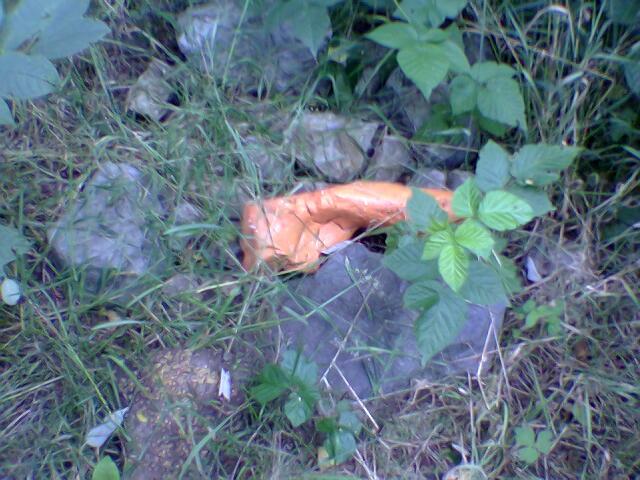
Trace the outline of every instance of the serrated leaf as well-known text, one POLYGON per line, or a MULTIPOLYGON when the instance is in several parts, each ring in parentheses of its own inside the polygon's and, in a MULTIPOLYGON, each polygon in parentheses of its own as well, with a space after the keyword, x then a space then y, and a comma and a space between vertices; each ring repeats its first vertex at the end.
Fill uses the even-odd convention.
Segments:
POLYGON ((477 212, 478 207, 482 199, 482 195, 473 178, 469 178, 455 190, 452 200, 452 209, 455 214, 460 217, 473 217, 477 212))
POLYGON ((531 464, 535 463, 539 457, 539 453, 535 448, 531 447, 526 447, 518 450, 518 457, 526 463, 531 464))
POLYGON ((102 22, 97 20, 79 17, 70 17, 65 19, 61 23, 52 24, 41 33, 38 40, 31 49, 30 53, 42 55, 50 59, 57 59, 74 55, 89 47, 91 43, 97 42, 110 32, 108 26, 102 22))
POLYGON ((474 64, 471 68, 470 73, 473 79, 477 82, 483 84, 494 78, 512 78, 517 73, 513 68, 505 64, 499 64, 495 62, 488 61, 486 62, 481 62, 474 64))
POLYGON ((533 218, 533 211, 527 202, 508 192, 498 190, 488 192, 481 202, 478 210, 479 218, 484 224, 493 229, 499 231, 511 230, 527 223, 533 218))
POLYGON ((506 150, 496 143, 491 140, 479 151, 479 159, 476 168, 476 184, 482 191, 487 192, 493 190, 498 190, 504 187, 510 178, 510 156, 506 150))
POLYGON ((120 475, 118 469, 116 465, 113 461, 110 456, 106 456, 101 459, 96 465, 92 474, 92 480, 120 480, 120 475))
POLYGON ((291 392, 284 406, 284 413, 291 423, 293 427, 298 427, 310 419, 313 413, 310 405, 296 392, 291 392))
POLYGON ((499 275, 493 268, 481 262, 474 261, 469 264, 468 276, 467 280, 461 288, 459 294, 466 300, 474 304, 486 306, 500 304, 508 306, 509 302, 499 275))
POLYGON ((314 387, 318 376, 318 368, 316 363, 309 360, 299 352, 292 350, 288 350, 283 355, 280 365, 285 372, 297 379, 307 386, 314 387))
POLYGON ((478 222, 472 219, 468 219, 457 228, 454 235, 456 242, 480 257, 488 258, 490 255, 494 245, 494 240, 490 232, 478 222))
POLYGON ((421 258, 425 261, 433 260, 439 257, 444 246, 454 243, 453 235, 450 229, 443 229, 445 230, 438 231, 430 235, 425 242, 421 258))
POLYGON ((388 48, 399 49, 413 45, 418 41, 418 33, 414 27, 410 24, 402 22, 391 22, 383 25, 368 33, 366 37, 375 42, 388 48))
POLYGON ((433 222, 443 222, 447 220, 448 216, 440 207, 435 199, 421 190, 416 188, 412 188, 412 194, 407 203, 406 210, 409 223, 413 225, 418 231, 427 231, 433 222))
POLYGON ((521 185, 534 186, 544 186, 554 182, 559 178, 559 172, 568 167, 580 153, 581 149, 577 147, 564 147, 556 145, 540 144, 524 145, 514 156, 511 168, 511 173, 521 185))
POLYGON ((505 77, 498 77, 489 80, 486 84, 480 87, 478 93, 478 110, 484 117, 513 127, 520 126, 522 130, 526 130, 526 123, 524 115, 524 102, 520 88, 516 80, 505 77))
POLYGON ((31 243, 27 239, 23 237, 17 229, 3 225, 0 225, 0 278, 2 275, 2 270, 5 265, 15 260, 17 255, 25 254, 31 247, 31 243))
POLYGON ((345 410, 340 413, 338 420, 338 425, 341 427, 351 431, 354 435, 358 435, 362 428, 362 424, 356 415, 352 411, 348 410, 345 410))
POLYGON ((411 281, 415 281, 421 278, 435 278, 437 274, 437 266, 436 262, 427 262, 422 260, 423 249, 424 243, 416 239, 412 239, 411 243, 399 246, 397 249, 383 257, 383 265, 392 271, 399 277, 404 280, 411 281))
POLYGON ((471 67, 470 66, 464 50, 452 40, 446 40, 439 45, 445 52, 449 60, 450 70, 459 74, 464 74, 469 72, 471 67))
POLYGON ((0 56, 0 98, 11 98, 20 100, 39 97, 47 94, 53 91, 58 82, 58 75, 54 66, 44 56, 31 56, 18 52, 8 52, 0 56))
POLYGON ((296 9, 293 17, 286 18, 287 23, 290 25, 293 35, 303 43, 311 52, 316 57, 319 50, 323 45, 326 39, 331 36, 331 23, 330 18, 325 7, 316 5, 306 2, 296 2, 296 9))
POLYGON ((438 300, 438 295, 432 288, 430 283, 426 282, 418 282, 410 285, 406 290, 403 297, 404 307, 412 309, 427 309, 432 307, 438 300))
POLYGON ((324 446, 330 458, 336 464, 340 464, 350 459, 356 451, 357 447, 356 441, 354 435, 350 431, 340 428, 330 434, 324 444, 324 446))
POLYGON ((438 302, 426 311, 416 320, 415 329, 418 347, 422 357, 423 365, 455 339, 467 320, 467 304, 457 295, 448 288, 443 286, 437 282, 431 282, 432 288, 438 292, 438 302))
POLYGON ((268 364, 262 370, 258 378, 259 384, 250 389, 250 395, 258 402, 262 405, 264 405, 274 400, 282 395, 287 389, 289 385, 289 382, 285 373, 278 365, 268 364))
POLYGON ((15 126, 15 122, 12 115, 8 105, 6 102, 0 99, 0 125, 15 126))
POLYGON ((475 81, 466 75, 459 75, 452 80, 450 87, 451 91, 450 96, 450 102, 453 115, 458 115, 472 111, 476 108, 477 102, 477 86, 475 81))
POLYGON ((499 255, 489 257, 490 262, 496 273, 498 273, 504 289, 509 294, 515 294, 521 291, 522 287, 520 271, 512 259, 499 255))
POLYGON ((454 292, 458 292, 467 279, 468 274, 469 260, 467 252, 460 246, 456 244, 448 244, 443 246, 438 259, 438 267, 443 279, 454 292))
POLYGON ((517 446, 527 446, 532 447, 535 443, 535 434, 532 428, 528 426, 518 427, 515 430, 515 438, 517 446))
POLYGON ((444 80, 449 69, 450 63, 445 51, 439 44, 426 44, 422 45, 415 45, 408 48, 404 48, 398 52, 397 60, 400 67, 407 77, 415 83, 426 99, 430 99, 429 98, 433 89, 444 80))
POLYGON ((535 444, 535 448, 544 455, 548 455, 551 451, 553 447, 553 441, 552 432, 548 430, 543 430, 538 433, 537 438, 535 444))
POLYGON ((547 214, 547 213, 556 210, 549 200, 547 193, 543 190, 533 187, 527 187, 519 185, 511 185, 505 190, 524 200, 529 204, 532 209, 534 216, 538 217, 547 214))

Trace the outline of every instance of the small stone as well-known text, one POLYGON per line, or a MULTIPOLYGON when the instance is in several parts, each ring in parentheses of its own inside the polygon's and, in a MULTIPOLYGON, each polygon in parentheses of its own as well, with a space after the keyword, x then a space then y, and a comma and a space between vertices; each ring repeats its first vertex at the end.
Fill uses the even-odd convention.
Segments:
POLYGON ((398 180, 405 171, 410 168, 413 162, 408 149, 405 145, 404 141, 399 138, 386 135, 382 140, 375 150, 365 174, 365 178, 372 180, 393 182, 398 180))
POLYGON ((138 79, 134 85, 130 88, 127 96, 126 105, 128 110, 144 115, 156 121, 160 121, 169 111, 165 106, 173 91, 172 87, 166 82, 166 78, 172 68, 165 63, 157 59, 153 59, 145 71, 138 79))
POLYGON ((421 168, 415 171, 408 185, 424 188, 446 189, 446 174, 443 170, 425 168, 421 168))
POLYGON ((14 280, 9 278, 5 278, 2 282, 0 286, 0 291, 2 300, 5 304, 10 306, 14 306, 20 302, 21 296, 21 288, 19 283, 14 280))

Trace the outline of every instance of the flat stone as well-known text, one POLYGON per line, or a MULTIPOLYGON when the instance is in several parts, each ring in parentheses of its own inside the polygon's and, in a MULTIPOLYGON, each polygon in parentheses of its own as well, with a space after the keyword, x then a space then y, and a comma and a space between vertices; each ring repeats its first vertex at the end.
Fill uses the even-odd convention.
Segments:
POLYGON ((451 374, 477 373, 484 349, 492 350, 495 344, 492 327, 498 332, 502 324, 505 307, 499 304, 490 308, 470 305, 468 320, 455 341, 423 368, 414 335, 414 323, 418 313, 403 307, 403 294, 408 285, 380 263, 383 255, 368 251, 362 244, 353 243, 331 255, 315 274, 290 281, 287 289, 276 301, 276 316, 282 321, 277 331, 280 348, 299 348, 318 364, 321 372, 327 371, 326 379, 331 388, 338 392, 354 391, 359 397, 369 397, 374 394, 392 392, 409 387, 411 380, 435 380, 451 374))
POLYGON ((413 160, 407 147, 404 140, 397 137, 386 135, 382 139, 379 145, 376 146, 374 154, 370 161, 364 176, 365 178, 370 180, 396 182, 402 175, 406 171, 412 166, 413 160))
POLYGON ((127 96, 126 105, 128 110, 144 115, 158 122, 165 117, 169 111, 166 107, 168 101, 173 92, 173 88, 167 83, 166 78, 172 68, 165 63, 157 59, 153 59, 149 64, 147 68, 130 89, 127 96))
POLYGON ((433 188, 446 189, 446 173, 441 170, 433 168, 421 168, 415 171, 408 185, 424 188, 433 188))

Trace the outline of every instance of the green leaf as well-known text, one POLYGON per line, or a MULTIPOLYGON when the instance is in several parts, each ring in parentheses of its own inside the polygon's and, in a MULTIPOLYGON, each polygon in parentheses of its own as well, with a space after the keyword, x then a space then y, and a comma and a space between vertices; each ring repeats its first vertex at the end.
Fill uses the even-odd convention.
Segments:
POLYGON ((469 263, 469 258, 467 252, 460 246, 456 244, 448 244, 442 247, 438 261, 439 270, 444 280, 455 293, 460 289, 467 279, 469 263))
POLYGON ((258 378, 259 384, 250 389, 250 395, 258 402, 262 405, 264 405, 280 397, 289 387, 289 382, 285 373, 278 365, 268 364, 263 369, 258 378))
POLYGON ((490 255, 494 245, 494 240, 490 232, 478 222, 472 219, 468 219, 458 227, 455 232, 455 241, 475 254, 484 258, 488 258, 490 255))
POLYGON ((440 207, 435 199, 418 188, 412 188, 412 194, 407 203, 406 209, 408 220, 418 231, 427 231, 433 222, 443 222, 447 220, 448 216, 440 207))
POLYGON ((459 75, 452 80, 450 87, 451 88, 450 99, 451 107, 453 115, 458 115, 472 111, 476 108, 477 102, 477 86, 475 81, 466 75, 459 75))
POLYGON ((427 309, 432 307, 438 300, 438 295, 432 288, 430 282, 418 282, 410 285, 406 290, 403 297, 404 307, 412 309, 427 309))
POLYGON ((108 26, 102 22, 91 19, 79 17, 71 17, 64 19, 61 23, 52 24, 41 33, 38 40, 31 49, 30 53, 35 54, 42 55, 50 59, 57 59, 71 56, 87 48, 90 44, 98 41, 110 32, 108 26))
POLYGON ((325 39, 331 35, 331 23, 330 18, 325 7, 314 4, 307 1, 298 2, 296 1, 290 1, 283 4, 283 10, 281 10, 278 18, 285 21, 289 25, 294 36, 304 44, 311 52, 316 57, 319 50, 325 42, 325 39))
POLYGON ((96 465, 93 471, 92 480, 120 480, 120 475, 118 469, 116 465, 113 461, 110 456, 106 456, 101 459, 96 465))
POLYGON ((499 231, 511 230, 527 223, 533 218, 533 211, 528 203, 512 194, 507 192, 498 190, 488 192, 480 204, 478 212, 479 218, 484 224, 493 229, 499 231))
POLYGON ((454 73, 464 74, 469 72, 471 67, 470 66, 466 55, 461 47, 451 40, 447 40, 440 44, 440 45, 444 50, 449 60, 450 68, 454 73))
POLYGON ((535 448, 531 447, 526 447, 518 450, 518 457, 526 463, 531 464, 535 463, 539 457, 539 453, 535 448))
POLYGON ((439 300, 435 305, 423 312, 416 322, 415 328, 418 347, 422 357, 423 365, 455 339, 467 320, 467 305, 460 296, 438 282, 432 281, 431 286, 438 294, 439 300))
POLYGON ((498 77, 489 80, 487 84, 479 88, 478 97, 478 109, 481 114, 489 119, 508 125, 512 127, 520 126, 522 130, 526 130, 526 123, 524 115, 524 102, 520 88, 518 83, 513 79, 505 77, 498 77))
POLYGON ((473 178, 469 178, 455 190, 452 200, 452 209, 455 214, 460 217, 473 217, 477 212, 478 207, 482 199, 482 195, 473 178))
POLYGON ((499 304, 508 305, 509 303, 506 293, 499 275, 493 268, 481 262, 474 261, 469 264, 469 271, 467 280, 461 288, 459 293, 465 300, 478 305, 492 305, 499 304))
POLYGON ((511 185, 505 190, 524 200, 529 204, 532 209, 534 216, 538 217, 547 214, 547 213, 556 210, 549 200, 547 193, 543 190, 533 187, 529 187, 518 185, 511 185))
POLYGON ((535 443, 535 434, 533 430, 530 426, 525 426, 523 427, 517 427, 515 430, 515 438, 517 446, 529 447, 533 447, 535 443))
POLYGON ((447 18, 453 18, 459 15, 459 14, 465 7, 467 3, 467 0, 435 0, 435 7, 441 14, 447 18))
POLYGON ((421 259, 426 261, 435 259, 439 257, 443 247, 446 245, 455 243, 451 229, 445 229, 436 232, 430 235, 424 245, 421 259))
POLYGON ((399 246, 397 249, 383 257, 383 265, 391 270, 399 277, 404 280, 411 281, 415 281, 421 278, 435 278, 437 274, 437 266, 436 262, 426 262, 421 259, 423 252, 423 242, 417 239, 412 239, 411 243, 399 246))
POLYGON ((507 151, 499 145, 491 140, 479 151, 479 159, 476 168, 476 184, 482 191, 487 192, 493 190, 498 190, 504 187, 510 178, 509 167, 510 169, 510 157, 507 151))
POLYGON ((8 104, 0 99, 0 125, 15 126, 15 122, 12 115, 10 110, 8 104))
POLYGON ((491 256, 489 259, 492 267, 496 273, 498 273, 504 289, 509 294, 515 294, 521 291, 522 288, 520 271, 512 259, 500 255, 496 256, 491 256))
POLYGON ((354 435, 350 431, 340 428, 330 434, 323 444, 331 460, 333 460, 336 464, 340 464, 350 459, 356 451, 357 447, 356 441, 354 435))
POLYGON ((548 430, 543 430, 538 433, 537 438, 535 443, 535 447, 541 454, 548 455, 551 451, 553 447, 553 441, 552 432, 548 430))
POLYGON ((513 68, 505 64, 499 64, 495 62, 487 61, 489 62, 482 62, 474 64, 471 68, 470 74, 474 80, 479 83, 484 84, 490 80, 496 78, 512 78, 517 73, 513 68))
POLYGON ((613 22, 625 25, 638 25, 640 22, 640 0, 610 0, 607 2, 608 6, 608 12, 610 17, 613 22))
POLYGON ((17 229, 8 226, 0 225, 0 278, 2 275, 2 270, 5 265, 15 260, 18 255, 23 255, 31 248, 31 244, 27 239, 23 237, 17 229))
POLYGON ((418 40, 418 34, 415 28, 410 24, 402 22, 392 22, 382 25, 366 35, 367 38, 388 48, 399 49, 416 44, 418 40))
POLYGON ((408 48, 404 48, 398 52, 397 59, 399 66, 409 79, 413 81, 420 90, 426 99, 430 97, 432 90, 443 81, 449 69, 450 63, 445 50, 439 44, 426 44, 422 45, 415 45, 408 48))
MULTIPOLYGON (((640 42, 637 42, 631 49, 623 65, 623 69, 626 82, 631 92, 632 92, 640 97, 640 42)), ((640 10, 636 11, 640 12, 640 10)))
POLYGON ((362 424, 356 415, 350 410, 345 410, 340 413, 338 421, 339 426, 350 431, 355 435, 358 435, 362 428, 362 424))
POLYGON ((11 98, 20 100, 34 98, 45 95, 53 91, 58 82, 58 75, 56 69, 45 57, 39 56, 29 56, 25 54, 17 52, 8 52, 0 56, 0 98, 11 98))
POLYGON ((511 173, 521 185, 536 186, 544 186, 554 182, 559 178, 559 173, 570 165, 582 150, 577 147, 564 147, 556 145, 538 144, 530 144, 523 147, 515 154, 511 168, 511 173))
POLYGON ((509 127, 503 124, 493 120, 489 119, 481 114, 477 109, 475 114, 479 127, 483 130, 489 133, 494 136, 499 137, 504 137, 510 129, 509 127))
POLYGON ((312 408, 297 392, 291 392, 284 406, 284 413, 291 423, 293 427, 298 427, 310 419, 313 413, 312 408))
POLYGON ((298 351, 288 350, 283 355, 280 365, 285 372, 297 379, 307 386, 312 387, 316 384, 318 375, 317 366, 314 362, 310 361, 298 351))

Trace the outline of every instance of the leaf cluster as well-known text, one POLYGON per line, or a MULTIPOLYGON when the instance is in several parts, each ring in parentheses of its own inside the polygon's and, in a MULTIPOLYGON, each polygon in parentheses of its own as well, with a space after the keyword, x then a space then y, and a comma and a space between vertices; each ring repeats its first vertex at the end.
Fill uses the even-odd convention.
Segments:
POLYGON ((525 426, 516 428, 516 446, 519 447, 518 452, 518 457, 523 461, 529 464, 535 463, 541 455, 546 455, 550 453, 553 447, 553 436, 551 431, 545 429, 541 431, 536 435, 533 429, 529 426, 525 426))

